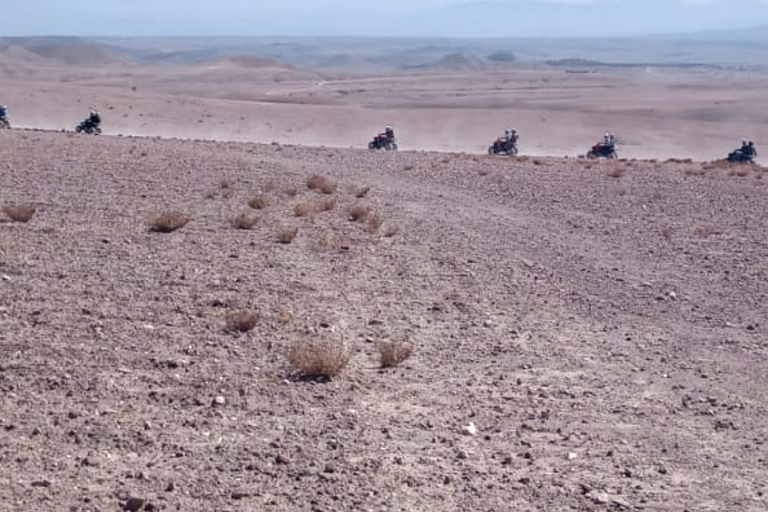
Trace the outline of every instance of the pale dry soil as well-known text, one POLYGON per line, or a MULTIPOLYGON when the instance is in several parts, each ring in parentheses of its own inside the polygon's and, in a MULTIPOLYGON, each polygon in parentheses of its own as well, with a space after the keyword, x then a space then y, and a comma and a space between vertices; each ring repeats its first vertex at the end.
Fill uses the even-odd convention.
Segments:
POLYGON ((613 164, 554 158, 520 159, 431 152, 372 153, 364 150, 10 131, 0 133, 0 204, 31 201, 38 209, 30 223, 0 222, 0 510, 117 511, 140 503, 144 510, 216 511, 398 511, 619 510, 688 511, 761 510, 768 508, 766 333, 767 306, 766 172, 755 168, 739 172, 692 163, 619 162, 613 164), (329 383, 297 379, 282 354, 292 341, 342 340, 355 352, 347 369, 329 383), (317 173, 337 180, 336 209, 295 217, 293 206, 329 197, 305 188, 306 178, 317 173), (395 369, 379 370, 377 344, 388 339, 414 345, 413 356, 395 369), (172 209, 189 214, 191 222, 172 234, 150 232, 147 222, 154 214, 172 209), (229 222, 260 192, 271 199, 252 230, 235 230, 229 222), (261 312, 256 329, 240 335, 225 331, 226 314, 246 309, 261 312), (375 233, 347 218, 355 204, 372 207, 384 223, 375 233), (276 243, 284 227, 300 228, 292 244, 276 243), (360 185, 372 187, 363 199, 353 194, 360 185), (462 431, 472 421, 476 436, 462 431))

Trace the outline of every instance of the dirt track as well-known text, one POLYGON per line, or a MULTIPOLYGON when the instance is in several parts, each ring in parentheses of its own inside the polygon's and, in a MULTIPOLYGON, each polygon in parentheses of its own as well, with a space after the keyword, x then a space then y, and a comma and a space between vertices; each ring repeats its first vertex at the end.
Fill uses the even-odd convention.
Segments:
POLYGON ((745 177, 699 164, 632 162, 594 164, 572 159, 511 159, 441 153, 388 153, 289 146, 76 136, 65 134, 0 132, 0 202, 33 201, 39 210, 29 224, 0 221, 0 501, 2 510, 120 511, 129 496, 147 500, 146 510, 495 510, 765 510, 768 463, 765 458, 766 372, 766 172, 750 170, 745 177), (294 340, 341 337, 354 347, 354 358, 341 376, 328 384, 295 381, 281 353, 294 340), (292 207, 321 199, 303 185, 316 172, 340 181, 335 210, 296 218, 292 207), (378 370, 377 343, 387 339, 413 342, 415 354, 398 369, 378 370), (229 222, 259 190, 273 200, 252 231, 233 230, 229 222), (171 234, 149 233, 146 219, 172 207, 192 216, 187 226, 171 234), (262 319, 250 334, 225 332, 227 312, 258 308, 262 319), (385 222, 375 235, 347 218, 351 205, 371 205, 385 222), (274 241, 283 226, 299 226, 299 236, 288 246, 274 241), (373 187, 359 200, 350 191, 361 185, 373 187), (461 432, 471 421, 479 428, 476 437, 461 432), (394 237, 381 236, 391 226, 400 230, 394 237), (284 194, 294 184, 297 197, 284 194))

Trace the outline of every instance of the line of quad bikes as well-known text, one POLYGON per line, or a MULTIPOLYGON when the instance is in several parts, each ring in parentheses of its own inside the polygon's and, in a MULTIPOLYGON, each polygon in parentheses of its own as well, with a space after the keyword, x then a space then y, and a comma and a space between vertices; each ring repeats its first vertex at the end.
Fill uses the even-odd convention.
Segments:
MULTIPOLYGON (((75 127, 75 131, 78 133, 82 133, 96 135, 101 134, 102 130, 99 123, 95 122, 91 118, 87 118, 75 127)), ((11 129, 11 125, 8 118, 0 118, 0 129, 11 129)))
MULTIPOLYGON (((514 157, 518 155, 519 150, 516 142, 507 141, 504 137, 498 137, 488 148, 488 155, 506 155, 514 157)), ((592 159, 600 158, 617 159, 618 155, 615 144, 597 143, 586 152, 586 157, 592 159)), ((369 150, 397 150, 398 146, 393 133, 386 132, 377 135, 368 144, 369 150)), ((755 151, 748 151, 746 145, 727 154, 726 161, 731 163, 754 164, 755 151)), ((102 133, 99 123, 93 122, 89 117, 75 127, 77 133, 97 135, 102 133)), ((0 118, 0 129, 10 129, 11 125, 7 118, 0 118)))
MULTIPOLYGON (((519 150, 516 142, 510 141, 503 137, 498 137, 488 148, 488 155, 506 155, 514 157, 518 155, 519 150)), ((592 146, 586 154, 586 158, 593 159, 601 158, 612 159, 618 159, 618 153, 616 148, 616 144, 604 143, 600 142, 592 146)), ((727 155, 726 161, 730 163, 753 164, 756 154, 751 143, 748 147, 745 142, 741 148, 736 149, 727 155)), ((373 140, 369 142, 368 147, 371 150, 397 150, 398 147, 394 136, 390 136, 386 133, 382 133, 375 136, 373 140)))

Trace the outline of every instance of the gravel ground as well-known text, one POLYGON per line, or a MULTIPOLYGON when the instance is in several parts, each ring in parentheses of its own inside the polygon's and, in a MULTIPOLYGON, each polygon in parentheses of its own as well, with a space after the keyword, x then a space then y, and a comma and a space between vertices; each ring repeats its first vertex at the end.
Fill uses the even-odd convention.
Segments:
POLYGON ((0 509, 5 510, 356 511, 535 511, 548 510, 759 511, 768 508, 766 300, 768 293, 767 171, 697 163, 494 157, 453 153, 365 151, 308 147, 10 131, 0 133, 0 207, 31 202, 37 209, 29 223, 0 220, 0 509), (302 378, 284 357, 289 348, 305 342, 347 348, 353 355, 341 374, 329 381, 302 378), (394 368, 380 369, 379 347, 388 341, 414 347, 411 357, 394 368), (183 228, 164 234, 148 229, 156 214, 177 210, 191 219, 183 228), (228 316, 242 311, 259 313, 255 327, 246 333, 228 329, 228 316), (329 195, 306 187, 312 174, 336 183, 329 195), (243 212, 260 218, 250 231, 232 227, 232 219, 243 212), (349 220, 354 206, 370 210, 365 223, 349 220), (292 243, 279 243, 281 232, 297 228, 292 243), (260 211, 247 205, 256 196, 269 203, 260 211))

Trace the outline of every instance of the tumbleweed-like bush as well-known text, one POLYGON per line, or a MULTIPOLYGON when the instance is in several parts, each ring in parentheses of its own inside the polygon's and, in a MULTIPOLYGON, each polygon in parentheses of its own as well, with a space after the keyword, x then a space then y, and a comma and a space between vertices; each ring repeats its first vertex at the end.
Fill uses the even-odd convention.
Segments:
POLYGON ((284 354, 289 363, 301 378, 329 380, 339 375, 351 359, 352 353, 348 346, 341 340, 325 340, 314 342, 301 340, 291 344, 284 354))
POLYGON ((150 219, 150 230, 155 232, 166 233, 172 232, 185 226, 190 220, 189 216, 177 211, 168 211, 160 214, 150 219))
POLYGON ((260 315, 258 311, 252 311, 242 311, 230 313, 226 317, 226 330, 230 332, 247 332, 253 329, 257 325, 260 318, 260 315))
POLYGON ((233 226, 238 229, 249 230, 259 222, 259 217, 250 215, 246 213, 242 213, 233 219, 233 226))
POLYGON ((16 222, 27 222, 31 220, 36 211, 35 205, 27 204, 18 204, 16 205, 7 205, 3 208, 3 212, 12 220, 16 222))
POLYGON ((390 368, 398 365, 410 357, 412 353, 413 349, 412 345, 404 342, 388 341, 379 344, 380 364, 382 368, 390 368))

